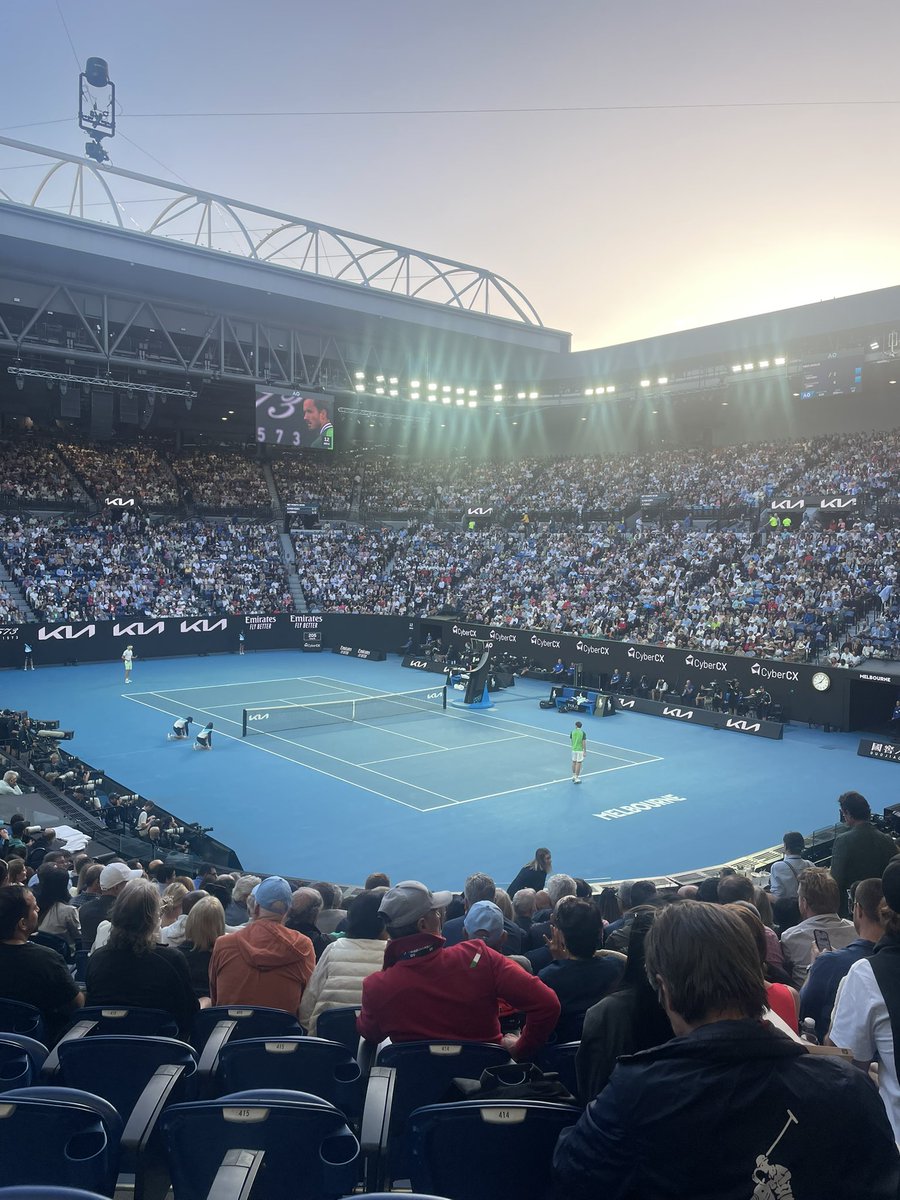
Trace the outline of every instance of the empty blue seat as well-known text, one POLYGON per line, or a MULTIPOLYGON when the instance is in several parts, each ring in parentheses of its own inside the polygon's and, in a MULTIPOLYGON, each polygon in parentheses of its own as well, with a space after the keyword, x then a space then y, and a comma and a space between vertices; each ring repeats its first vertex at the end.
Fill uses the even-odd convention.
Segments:
POLYGON ((171 1178, 175 1200, 206 1200, 214 1182, 225 1173, 253 1174, 252 1200, 334 1200, 352 1191, 359 1178, 359 1145, 340 1111, 317 1097, 272 1089, 262 1089, 235 1093, 215 1099, 171 1106, 162 1114, 158 1127, 171 1178))
POLYGON ((178 1024, 172 1014, 163 1010, 135 1007, 105 1005, 84 1007, 73 1014, 69 1028, 91 1023, 90 1035, 123 1035, 178 1038, 178 1024))
POLYGON ((573 1105, 561 1105, 538 1101, 467 1101, 421 1108, 409 1116, 408 1127, 411 1184, 413 1188, 446 1196, 452 1200, 544 1200, 551 1194, 553 1153, 560 1132, 578 1121, 581 1111, 573 1105))
POLYGON ((20 1187, 0 1188, 0 1200, 107 1200, 96 1193, 74 1188, 47 1186, 26 1186, 20 1187))
POLYGON ((444 1101, 455 1078, 478 1080, 487 1068, 511 1063, 510 1055, 501 1046, 493 1043, 420 1041, 395 1043, 385 1047, 379 1053, 367 1094, 363 1126, 363 1140, 370 1157, 374 1155, 376 1138, 380 1143, 379 1164, 368 1172, 367 1183, 389 1187, 394 1181, 410 1177, 405 1134, 407 1119, 415 1109, 444 1101), (384 1079, 387 1072, 393 1076, 390 1080, 384 1079))
POLYGON ((193 1028, 192 1043, 198 1051, 202 1051, 213 1030, 224 1022, 232 1022, 234 1029, 230 1039, 289 1036, 296 1036, 304 1032, 297 1020, 296 1015, 283 1010, 257 1006, 231 1005, 201 1009, 196 1015, 193 1028))
POLYGON ((350 1121, 357 1121, 361 1115, 364 1090, 362 1072, 353 1054, 342 1044, 318 1038, 296 1036, 275 1040, 262 1038, 246 1039, 228 1043, 221 1049, 217 1075, 224 1092, 234 1092, 249 1088, 271 1088, 303 1091, 325 1099, 341 1111, 350 1121))
POLYGON ((46 1043, 46 1037, 43 1019, 40 1010, 32 1005, 12 1000, 0 999, 0 1031, 17 1033, 33 1038, 38 1041, 46 1043))
POLYGON ((44 1045, 32 1038, 13 1033, 0 1033, 0 1091, 30 1086, 38 1082, 42 1066, 47 1057, 48 1051, 44 1045))
POLYGON ((57 1082, 66 1087, 77 1087, 83 1082, 89 1080, 94 1091, 112 1104, 126 1122, 150 1082, 156 1076, 159 1083, 159 1101, 167 1104, 196 1098, 197 1060, 192 1047, 173 1038, 105 1035, 98 1035, 81 1039, 61 1042, 58 1047, 59 1067, 57 1082), (163 1076, 157 1073, 161 1067, 171 1067, 172 1071, 163 1076))
POLYGON ((117 1178, 122 1121, 112 1105, 98 1096, 79 1090, 51 1087, 31 1087, 11 1090, 0 1097, 0 1161, 3 1165, 3 1181, 12 1186, 50 1185, 80 1188, 112 1197, 117 1178))

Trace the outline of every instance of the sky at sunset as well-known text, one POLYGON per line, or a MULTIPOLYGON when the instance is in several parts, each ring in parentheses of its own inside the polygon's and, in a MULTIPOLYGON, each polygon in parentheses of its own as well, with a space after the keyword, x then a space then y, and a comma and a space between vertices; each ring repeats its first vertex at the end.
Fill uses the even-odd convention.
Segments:
MULTIPOLYGON (((85 140, 76 127, 78 61, 95 54, 108 60, 120 103, 119 134, 109 147, 112 163, 490 268, 522 288, 547 325, 571 331, 575 349, 600 346, 900 283, 898 222, 900 95, 896 65, 900 10, 897 0, 796 0, 738 5, 709 0, 456 0, 450 5, 424 0, 163 0, 139 5, 126 1, 6 0, 0 44, 0 134, 79 154, 85 140)), ((0 174, 0 186, 14 192, 12 173, 0 174)))

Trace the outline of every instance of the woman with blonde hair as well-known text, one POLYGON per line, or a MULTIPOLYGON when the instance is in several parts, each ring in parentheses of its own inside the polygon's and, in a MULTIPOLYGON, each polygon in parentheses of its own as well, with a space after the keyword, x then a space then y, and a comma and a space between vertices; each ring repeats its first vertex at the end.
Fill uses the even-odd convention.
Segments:
POLYGON ((211 1003, 209 997, 209 966, 215 941, 225 933, 225 913, 219 899, 211 895, 203 895, 190 909, 186 917, 184 930, 185 938, 178 947, 187 962, 194 994, 198 997, 201 1007, 208 1007, 211 1003))
POLYGON ((192 889, 187 888, 184 884, 175 880, 165 888, 161 898, 160 915, 160 941, 167 945, 178 946, 184 939, 184 931, 185 919, 182 909, 182 903, 192 889))

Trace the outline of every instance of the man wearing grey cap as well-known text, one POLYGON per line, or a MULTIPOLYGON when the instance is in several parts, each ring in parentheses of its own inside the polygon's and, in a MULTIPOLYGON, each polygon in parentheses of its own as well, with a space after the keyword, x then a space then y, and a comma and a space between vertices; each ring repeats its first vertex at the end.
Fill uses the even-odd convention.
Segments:
POLYGON ((450 903, 451 892, 432 893, 421 881, 405 881, 388 890, 379 906, 390 940, 384 956, 384 969, 368 976, 363 983, 361 1011, 357 1020, 358 1031, 367 1041, 466 1040, 502 1043, 516 1060, 531 1058, 552 1032, 559 1014, 559 1002, 552 990, 484 942, 474 937, 449 947, 440 935, 443 909, 450 903), (521 1035, 502 1037, 499 1021, 500 1000, 527 1016, 521 1035))

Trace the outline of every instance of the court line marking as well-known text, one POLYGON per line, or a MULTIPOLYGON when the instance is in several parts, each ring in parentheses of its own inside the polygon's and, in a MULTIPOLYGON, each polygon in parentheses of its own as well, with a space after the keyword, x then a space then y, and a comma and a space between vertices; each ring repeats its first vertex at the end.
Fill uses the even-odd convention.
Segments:
MULTIPOLYGON (((451 797, 428 788, 401 780, 386 773, 375 770, 369 767, 362 767, 358 764, 344 758, 304 745, 301 749, 308 750, 312 753, 343 764, 349 767, 355 767, 374 775, 402 784, 416 792, 421 792, 446 801, 450 804, 460 803, 451 797)), ((273 738, 278 741, 295 746, 300 749, 299 744, 293 742, 289 739, 279 737, 276 733, 262 735, 273 738)), ((403 804, 418 811, 430 811, 430 809, 423 810, 414 805, 410 805, 403 801, 397 800, 396 802, 403 804)), ((246 739, 223 733, 223 735, 239 742, 246 742, 246 739)), ((238 725, 240 724, 227 716, 222 719, 232 724, 238 725)), ((306 766, 307 764, 296 759, 287 759, 301 766, 306 766)), ((167 697, 150 692, 143 694, 156 695, 158 699, 166 700, 167 697)), ((342 782, 347 783, 351 786, 358 786, 351 780, 341 779, 342 782)), ((128 693, 123 693, 124 698, 136 699, 136 697, 128 693)), ((347 722, 350 724, 365 725, 365 722, 347 722)), ((207 712, 209 711, 201 707, 196 711, 207 712)), ((383 732, 373 725, 366 726, 383 732)), ((321 771, 322 774, 330 774, 329 772, 321 771)), ((266 749, 263 747, 255 747, 259 749, 266 749)), ((396 799, 392 797, 384 797, 390 799, 396 799)), ((155 707, 150 704, 146 707, 155 707)), ((278 757, 288 758, 282 755, 278 757)), ((430 744, 423 742, 419 744, 430 744)), ((332 773, 331 777, 336 778, 332 773)), ((385 793, 376 793, 382 795, 385 793)))
MULTIPOLYGON (((317 680, 323 682, 328 686, 335 686, 325 677, 311 677, 298 676, 294 677, 281 677, 269 679, 236 682, 232 683, 218 682, 173 689, 175 691, 185 691, 214 689, 230 687, 249 687, 260 684, 291 682, 303 682, 307 680, 317 680)), ((135 697, 142 695, 159 695, 154 691, 143 691, 128 694, 135 697)), ((342 687, 334 690, 348 690, 342 687)))
MULTIPOLYGON (((349 781, 342 779, 331 772, 300 761, 295 758, 268 748, 251 743, 249 748, 272 755, 297 766, 301 766, 332 779, 337 779, 341 782, 349 783, 349 781)), ((362 784, 349 784, 352 786, 408 808, 413 811, 422 813, 430 810, 421 808, 362 784)), ((137 694, 122 693, 122 697, 152 710, 168 715, 175 716, 179 715, 177 710, 173 712, 139 699, 137 694)), ((216 734, 245 745, 247 740, 217 729, 216 734)), ((292 745, 297 746, 287 739, 276 739, 288 742, 292 745)), ((143 695, 156 695, 151 692, 144 692, 143 695)), ((209 711, 199 707, 197 711, 204 712, 209 711)), ((268 736, 277 738, 277 734, 268 736)))
POLYGON ((509 742, 524 739, 527 735, 511 733, 506 737, 502 738, 488 739, 484 741, 463 746, 449 746, 441 747, 435 750, 430 750, 404 755, 399 755, 382 759, 368 760, 359 764, 363 766, 376 763, 399 761, 409 758, 418 757, 429 754, 453 752, 461 749, 470 750, 477 749, 484 745, 509 742))
MULTIPOLYGON (((561 778, 519 787, 475 797, 455 802, 456 805, 464 805, 479 801, 528 791, 540 787, 549 786, 570 781, 571 775, 561 778)), ((606 768, 601 770, 582 773, 582 779, 639 766, 648 765, 642 762, 632 762, 606 768)), ((451 805, 441 805, 423 811, 432 812, 444 808, 451 807, 451 805)))
MULTIPOLYGON (((498 715, 490 710, 478 710, 474 713, 468 713, 462 714, 456 711, 451 712, 449 703, 447 708, 444 712, 444 716, 456 720, 470 723, 476 719, 476 713, 483 715, 493 721, 515 726, 519 728, 528 730, 528 735, 538 740, 559 746, 558 736, 564 743, 568 741, 568 734, 562 733, 548 737, 542 737, 536 731, 536 727, 520 721, 498 715)), ((643 760, 650 761, 663 761, 662 756, 649 754, 613 743, 601 742, 590 737, 590 745, 595 746, 603 746, 621 751, 630 755, 640 755, 643 760)), ((375 689, 368 688, 374 694, 385 694, 375 692, 375 689)), ((359 687, 369 687, 360 683, 359 687)), ((318 677, 325 680, 329 677, 318 677)), ((613 754, 609 757, 618 757, 613 754)))

